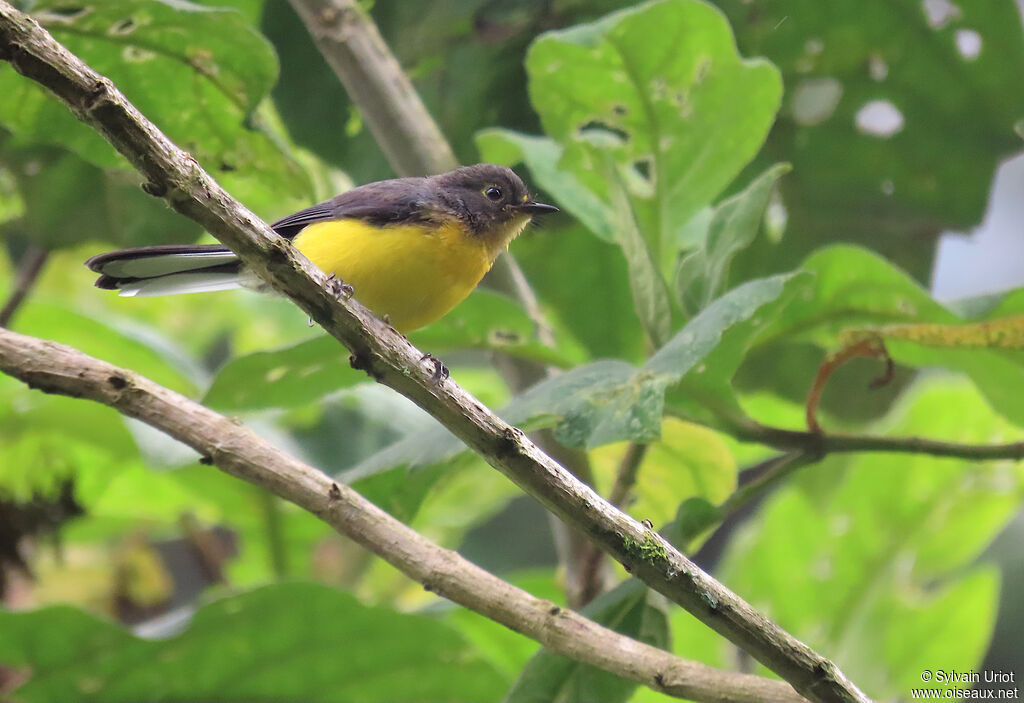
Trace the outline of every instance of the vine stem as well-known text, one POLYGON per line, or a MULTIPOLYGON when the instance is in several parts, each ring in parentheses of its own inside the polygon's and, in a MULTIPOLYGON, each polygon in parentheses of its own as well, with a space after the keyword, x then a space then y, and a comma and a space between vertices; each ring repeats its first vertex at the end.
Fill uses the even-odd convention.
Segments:
POLYGON ((0 311, 0 328, 5 328, 9 326, 15 314, 28 295, 39 276, 49 256, 48 250, 31 244, 22 257, 19 263, 14 287, 7 301, 0 311))

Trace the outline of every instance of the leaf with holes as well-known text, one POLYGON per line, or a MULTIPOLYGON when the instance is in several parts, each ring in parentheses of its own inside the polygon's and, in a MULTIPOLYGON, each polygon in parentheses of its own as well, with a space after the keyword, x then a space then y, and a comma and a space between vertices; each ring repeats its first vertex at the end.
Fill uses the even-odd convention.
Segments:
MULTIPOLYGON (((108 76, 127 97, 177 144, 190 152, 237 196, 260 205, 292 197, 298 204, 313 199, 312 187, 304 171, 283 152, 277 141, 253 126, 255 108, 272 87, 278 71, 273 49, 238 12, 193 4, 185 0, 43 0, 32 5, 32 15, 65 46, 101 74, 108 76)), ((66 108, 37 85, 12 71, 0 72, 0 123, 10 129, 21 143, 36 142, 62 145, 97 166, 122 169, 128 165, 95 131, 78 121, 66 108)))
MULTIPOLYGON (((803 365, 803 358, 791 352, 797 345, 810 342, 830 351, 840 347, 839 339, 845 331, 900 323, 914 326, 903 327, 904 331, 955 330, 964 320, 930 297, 928 292, 908 275, 877 254, 857 247, 837 245, 820 250, 807 259, 803 268, 814 275, 811 287, 784 309, 763 332, 754 362, 772 364, 774 374, 762 376, 770 381, 787 360, 803 365), (930 327, 919 327, 918 323, 928 323, 930 327)), ((892 358, 898 363, 915 368, 936 367, 959 370, 967 374, 997 410, 1017 424, 1024 426, 1024 399, 1018 391, 1024 384, 1024 358, 1017 348, 966 348, 962 346, 927 346, 894 336, 885 343, 892 358)), ((1018 332, 1020 310, 1014 310, 1009 302, 989 312, 977 324, 960 330, 992 330, 1000 315, 1010 319, 1004 332, 1018 332)), ((866 394, 867 379, 861 379, 857 388, 836 387, 833 379, 829 388, 848 404, 858 395, 866 394)), ((744 371, 747 390, 763 385, 755 378, 758 374, 744 371)), ((813 369, 803 366, 799 372, 807 385, 813 379, 813 369)), ((1024 296, 1011 294, 1019 306, 1024 296)), ((800 393, 807 387, 799 383, 800 393)))
POLYGON ((626 252, 637 311, 655 347, 665 343, 670 329, 671 302, 666 285, 687 222, 702 208, 709 204, 755 155, 771 125, 781 98, 781 83, 775 67, 762 60, 744 60, 737 54, 728 23, 714 7, 696 0, 661 0, 611 14, 596 22, 546 34, 537 39, 527 56, 531 98, 549 139, 539 139, 497 130, 481 134, 478 142, 485 158, 510 163, 524 160, 542 187, 603 238, 613 238, 626 252))
POLYGON ((1024 93, 1020 89, 1020 68, 1024 63, 1024 37, 1019 9, 1014 0, 831 0, 824 4, 798 0, 717 0, 716 4, 728 15, 744 53, 769 57, 782 70, 788 90, 780 118, 766 144, 764 165, 781 160, 793 163, 794 174, 782 182, 782 194, 788 213, 788 228, 782 244, 759 243, 749 257, 749 272, 764 273, 766 265, 785 271, 826 241, 849 241, 876 248, 921 281, 931 274, 931 258, 921 254, 943 229, 967 229, 983 218, 994 172, 1002 160, 1021 150, 1021 140, 1014 128, 1024 114, 1024 93))
POLYGON ((531 99, 547 133, 566 150, 560 162, 605 202, 615 205, 614 191, 621 189, 630 195, 629 201, 641 211, 637 217, 657 259, 661 259, 661 244, 671 247, 678 229, 724 188, 759 149, 773 121, 781 96, 781 83, 775 67, 763 60, 744 60, 737 54, 728 22, 713 6, 693 0, 661 0, 611 14, 596 22, 540 36, 527 55, 531 99), (616 167, 610 172, 604 167, 606 157, 616 167))

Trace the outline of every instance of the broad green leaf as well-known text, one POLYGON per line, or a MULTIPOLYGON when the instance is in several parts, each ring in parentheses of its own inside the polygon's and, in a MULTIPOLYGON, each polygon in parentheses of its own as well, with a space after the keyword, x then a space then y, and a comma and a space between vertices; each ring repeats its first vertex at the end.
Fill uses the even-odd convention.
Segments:
POLYGON ((696 314, 721 294, 728 280, 729 266, 736 253, 749 245, 757 235, 775 183, 783 175, 792 169, 786 164, 779 164, 767 170, 748 185, 746 189, 722 202, 714 208, 705 234, 699 247, 679 259, 675 272, 674 285, 677 298, 684 311, 691 315, 696 314))
MULTIPOLYGON (((330 393, 366 381, 366 373, 350 369, 347 351, 333 338, 322 336, 279 350, 254 353, 231 360, 218 373, 203 402, 219 409, 233 411, 295 407, 315 401, 330 393)), ((548 348, 535 339, 534 323, 519 306, 503 296, 480 289, 444 318, 410 336, 410 341, 419 348, 429 350, 436 355, 458 349, 476 349, 500 352, 558 366, 569 366, 581 359, 583 352, 567 340, 555 349, 548 348)))
POLYGON ((666 390, 680 383, 721 403, 733 403, 729 383, 754 333, 764 326, 777 307, 803 285, 806 277, 783 275, 744 284, 716 301, 690 322, 639 369, 621 361, 603 361, 580 367, 542 383, 515 399, 502 415, 511 422, 519 424, 546 418, 557 419, 556 436, 569 445, 591 448, 612 442, 626 440, 649 442, 659 438, 666 390))
POLYGON ((668 395, 666 401, 675 412, 714 426, 720 415, 736 414, 741 411, 733 386, 733 379, 750 350, 775 318, 795 300, 806 294, 811 277, 804 272, 751 281, 737 288, 715 301, 694 319, 648 362, 647 366, 667 370, 680 367, 692 369, 668 395), (714 320, 725 322, 718 329, 714 320))
POLYGON ((782 70, 787 88, 786 101, 765 148, 766 159, 792 161, 795 172, 781 184, 789 221, 786 235, 778 247, 762 241, 755 245, 748 274, 764 275, 765 270, 787 270, 825 242, 852 241, 878 250, 920 280, 927 280, 931 270, 932 238, 945 229, 964 231, 982 220, 994 172, 1001 161, 1022 148, 1014 127, 1024 113, 1024 93, 1018 90, 1020 65, 1024 65, 1024 41, 1018 5, 1012 0, 977 2, 902 0, 837 0, 826 3, 786 0, 751 3, 741 0, 715 0, 734 26, 740 48, 749 55, 764 55, 782 70), (976 44, 978 53, 965 52, 964 41, 976 44), (867 121, 870 114, 883 115, 883 120, 867 121))
MULTIPOLYGON (((618 219, 618 239, 626 260, 634 303, 638 317, 653 348, 659 348, 666 342, 672 328, 672 309, 668 291, 665 281, 659 273, 657 262, 634 219, 624 215, 618 219)), ((627 203, 621 193, 617 193, 616 205, 620 207, 623 213, 627 211, 627 203)))
MULTIPOLYGON (((101 74, 108 76, 129 99, 176 143, 190 152, 239 198, 264 202, 293 197, 296 205, 311 198, 311 189, 305 174, 266 133, 252 127, 257 104, 268 93, 277 75, 277 62, 270 46, 237 11, 211 8, 182 0, 96 0, 70 5, 60 0, 34 2, 29 10, 54 37, 101 74)), ((0 122, 14 133, 21 144, 39 142, 64 146, 100 168, 124 168, 128 165, 94 130, 83 124, 38 85, 9 70, 0 73, 0 92, 6 97, 0 104, 0 122)))
POLYGON ((99 319, 77 312, 66 306, 36 304, 27 306, 18 313, 17 326, 18 332, 66 344, 95 357, 141 374, 162 385, 186 394, 192 393, 204 379, 202 370, 189 355, 154 329, 114 317, 99 319))
POLYGON ((194 240, 200 231, 195 224, 171 211, 164 203, 144 193, 140 187, 140 178, 136 173, 99 169, 70 152, 50 147, 29 149, 0 148, 0 162, 6 162, 16 179, 24 206, 23 217, 7 224, 4 229, 23 235, 42 247, 50 250, 87 241, 103 241, 126 247, 194 240))
MULTIPOLYGON (((828 350, 839 347, 838 338, 847 330, 886 325, 927 323, 943 326, 964 322, 938 302, 906 274, 878 255, 856 247, 836 245, 820 250, 807 259, 803 268, 815 274, 813 286, 806 295, 796 298, 775 320, 760 341, 762 359, 769 355, 773 359, 806 359, 790 352, 801 342, 811 341, 828 350)), ((1024 384, 1024 354, 1015 349, 982 349, 927 347, 901 340, 893 340, 887 347, 894 361, 914 368, 941 367, 966 372, 997 410, 1018 424, 1024 423, 1024 399, 1014 390, 1024 384)), ((848 401, 866 392, 863 380, 860 386, 843 392, 848 401)), ((814 377, 802 360, 806 384, 814 377)), ((1004 306, 985 317, 991 323, 989 315, 1011 312, 1004 306)))
MULTIPOLYGON (((542 649, 530 659, 505 699, 506 703, 538 703, 557 700, 611 703, 628 700, 638 684, 542 649)), ((670 640, 667 618, 667 608, 662 597, 652 592, 642 582, 630 578, 611 591, 601 595, 582 610, 582 614, 599 623, 616 631, 657 647, 667 648, 670 640)))
POLYGON ((531 99, 547 134, 561 144, 565 150, 560 163, 612 209, 622 208, 614 193, 628 194, 630 202, 646 211, 636 217, 657 261, 662 259, 662 244, 669 244, 678 229, 722 190, 758 150, 774 118, 781 95, 779 75, 769 63, 759 60, 745 61, 737 54, 728 22, 714 7, 694 0, 661 0, 614 13, 596 22, 545 34, 532 45, 527 57, 531 99), (619 172, 609 180, 603 161, 610 158, 619 172))
POLYGON ((496 700, 506 682, 448 626, 433 619, 360 604, 354 597, 320 585, 295 583, 264 588, 215 601, 201 608, 183 633, 165 640, 140 640, 113 624, 64 605, 25 613, 0 612, 0 659, 10 666, 31 668, 29 680, 15 691, 18 701, 206 700, 417 701, 496 700), (458 676, 451 676, 451 666, 458 666, 458 676))
POLYGON ((671 331, 672 308, 666 282, 689 220, 711 202, 757 152, 774 118, 782 91, 777 71, 764 60, 743 61, 736 52, 729 26, 714 7, 696 0, 659 0, 610 14, 599 21, 541 35, 531 47, 527 57, 531 99, 549 138, 540 139, 497 129, 481 134, 478 142, 486 157, 507 163, 525 162, 542 186, 595 233, 620 245, 626 257, 635 307, 653 348, 661 347, 671 331))
MULTIPOLYGON (((455 626, 464 637, 472 643, 476 650, 488 657, 492 664, 512 681, 518 676, 527 662, 538 651, 539 646, 535 641, 469 609, 451 606, 446 619, 455 626)), ((538 598, 543 598, 563 607, 565 595, 552 568, 502 574, 502 578, 538 598)))
POLYGON ((587 349, 590 359, 618 358, 639 363, 649 354, 631 297, 630 283, 619 247, 595 238, 578 224, 553 230, 544 222, 538 228, 530 230, 513 244, 512 251, 557 329, 562 328, 587 349))
POLYGON ((952 322, 956 318, 940 304, 932 300, 928 292, 903 271, 877 254, 862 248, 844 245, 832 245, 819 250, 807 258, 801 268, 814 274, 813 284, 806 294, 793 301, 777 319, 767 334, 771 338, 787 336, 820 341, 829 340, 842 329, 860 324, 886 323, 929 319, 952 322))
POLYGON ((543 382, 513 400, 502 414, 505 419, 517 425, 532 424, 537 421, 555 425, 555 437, 567 445, 592 448, 603 444, 630 439, 644 443, 658 439, 662 419, 664 391, 670 380, 644 372, 625 362, 606 360, 582 366, 543 382))
MULTIPOLYGON (((650 520, 657 530, 675 518, 679 505, 691 498, 698 497, 713 504, 719 504, 735 490, 737 475, 736 463, 728 447, 718 434, 704 427, 667 417, 662 423, 660 440, 649 447, 638 470, 636 482, 631 492, 635 499, 623 508, 638 520, 650 520)), ((590 453, 591 464, 596 474, 597 485, 602 495, 607 495, 627 445, 619 443, 601 447, 590 453)))
POLYGON ((349 354, 333 337, 320 336, 282 349, 256 352, 233 359, 219 370, 203 401, 207 406, 224 411, 235 411, 295 407, 313 402, 328 394, 366 381, 365 373, 351 368, 348 360, 349 354))
MULTIPOLYGON (((875 699, 900 697, 923 668, 977 669, 994 624, 996 581, 990 571, 971 568, 976 558, 1015 513, 1024 494, 1024 464, 1009 461, 980 463, 915 454, 869 454, 831 459, 796 476, 798 480, 770 498, 760 514, 731 547, 722 570, 722 579, 783 627, 818 650, 829 651, 843 670, 875 699), (824 491, 813 485, 815 477, 829 478, 824 491)), ((1019 435, 1018 431, 987 408, 966 382, 933 376, 914 387, 895 412, 876 432, 902 436, 928 436, 969 443, 1001 442, 1019 435)))

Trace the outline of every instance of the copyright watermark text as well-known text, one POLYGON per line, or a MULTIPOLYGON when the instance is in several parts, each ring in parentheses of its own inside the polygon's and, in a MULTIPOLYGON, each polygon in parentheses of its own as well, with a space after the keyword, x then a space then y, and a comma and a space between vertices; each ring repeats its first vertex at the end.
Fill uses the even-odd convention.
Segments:
POLYGON ((998 670, 963 670, 925 669, 920 674, 921 682, 935 687, 911 689, 911 699, 990 699, 1015 700, 1020 698, 1015 672, 998 670), (997 684, 984 688, 971 688, 971 684, 997 684))

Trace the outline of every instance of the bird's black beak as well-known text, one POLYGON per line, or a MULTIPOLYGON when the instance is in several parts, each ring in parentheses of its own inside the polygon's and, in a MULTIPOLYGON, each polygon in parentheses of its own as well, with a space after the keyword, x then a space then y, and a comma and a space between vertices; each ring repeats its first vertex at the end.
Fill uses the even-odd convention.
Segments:
POLYGON ((518 209, 522 212, 532 215, 541 215, 555 213, 559 212, 559 208, 551 205, 536 202, 532 201, 528 201, 518 206, 518 209))

